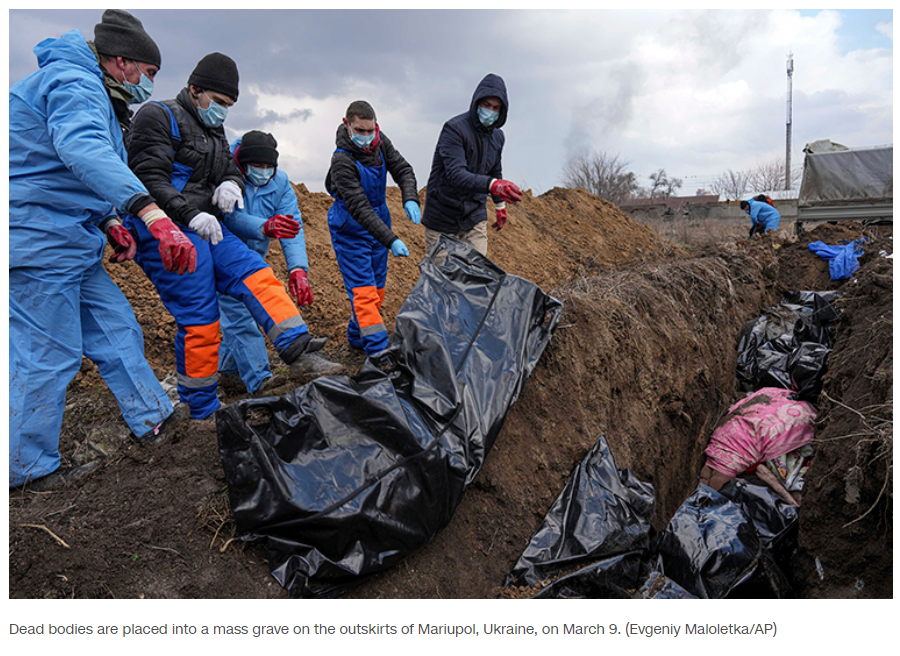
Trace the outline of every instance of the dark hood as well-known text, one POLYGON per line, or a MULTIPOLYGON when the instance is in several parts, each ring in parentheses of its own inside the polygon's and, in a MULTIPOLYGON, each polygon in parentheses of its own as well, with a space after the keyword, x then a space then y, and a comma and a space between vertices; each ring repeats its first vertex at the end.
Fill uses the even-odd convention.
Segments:
POLYGON ((492 73, 485 76, 479 84, 473 95, 469 111, 469 119, 476 128, 485 129, 501 128, 506 122, 509 104, 507 92, 505 84, 502 78, 492 73), (477 113, 477 105, 480 100, 489 96, 499 97, 502 102, 502 107, 498 120, 489 128, 484 128, 478 118, 477 113))

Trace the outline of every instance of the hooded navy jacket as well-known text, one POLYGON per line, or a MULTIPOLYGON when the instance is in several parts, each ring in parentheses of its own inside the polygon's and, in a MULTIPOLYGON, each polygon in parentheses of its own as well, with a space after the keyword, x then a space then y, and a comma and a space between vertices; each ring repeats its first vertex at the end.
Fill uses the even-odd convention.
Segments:
POLYGON ((444 125, 436 146, 428 184, 422 223, 429 229, 450 233, 471 230, 476 224, 487 220, 486 200, 491 180, 502 178, 501 156, 505 138, 501 128, 506 122, 509 104, 505 83, 498 75, 488 74, 479 84, 474 94, 468 111, 447 121, 444 125), (499 118, 490 128, 484 127, 478 119, 477 110, 479 100, 491 96, 498 97, 502 103, 499 118))

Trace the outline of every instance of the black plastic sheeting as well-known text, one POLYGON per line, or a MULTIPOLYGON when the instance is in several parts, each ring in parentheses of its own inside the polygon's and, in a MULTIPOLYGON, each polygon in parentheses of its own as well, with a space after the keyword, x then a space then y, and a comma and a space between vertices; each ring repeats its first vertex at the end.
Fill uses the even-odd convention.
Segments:
MULTIPOLYGON (((758 501, 765 503, 763 494, 752 500, 748 491, 742 505, 701 483, 693 494, 683 503, 670 521, 667 529, 658 536, 656 547, 663 573, 695 597, 708 599, 789 597, 793 595, 793 589, 789 581, 777 564, 770 549, 778 525, 763 524, 761 531, 745 510, 758 501)), ((752 509, 757 519, 764 518, 768 513, 762 506, 752 509)))
POLYGON ((780 304, 764 309, 763 316, 746 324, 741 330, 738 343, 738 378, 742 391, 753 391, 766 387, 778 387, 797 391, 800 399, 814 402, 820 391, 826 360, 834 342, 835 320, 838 314, 833 304, 841 292, 817 292, 799 291, 786 294, 780 304))
POLYGON ((295 597, 333 596, 361 582, 364 577, 390 567, 434 537, 449 521, 464 492, 482 466, 509 411, 550 340, 563 305, 530 282, 508 274, 462 242, 443 236, 420 265, 420 277, 400 310, 387 357, 392 366, 383 372, 370 359, 355 377, 323 377, 280 398, 246 399, 216 413, 219 446, 238 534, 245 540, 264 539, 273 576, 295 597))
POLYGON ((692 595, 679 585, 659 572, 653 571, 648 577, 635 597, 642 599, 697 599, 692 595))
MULTIPOLYGON (((649 547, 651 527, 650 521, 655 507, 654 491, 651 484, 640 481, 628 470, 619 469, 610 450, 605 435, 601 437, 575 469, 567 484, 550 509, 508 578, 507 585, 535 585, 539 582, 584 563, 631 551, 644 551, 649 547)), ((598 578, 606 577, 609 568, 620 570, 619 561, 595 571, 583 572, 583 576, 592 580, 580 586, 581 591, 592 586, 598 578)))
POLYGON ((602 598, 607 599, 626 599, 631 597, 636 586, 646 573, 645 553, 641 551, 633 551, 606 558, 583 567, 574 572, 561 576, 542 588, 535 598, 572 599, 602 598))
POLYGON ((765 482, 751 474, 746 474, 730 481, 719 490, 720 494, 738 505, 753 524, 761 547, 771 553, 777 565, 786 572, 790 572, 790 562, 797 547, 799 524, 799 507, 790 505, 778 496, 765 482))

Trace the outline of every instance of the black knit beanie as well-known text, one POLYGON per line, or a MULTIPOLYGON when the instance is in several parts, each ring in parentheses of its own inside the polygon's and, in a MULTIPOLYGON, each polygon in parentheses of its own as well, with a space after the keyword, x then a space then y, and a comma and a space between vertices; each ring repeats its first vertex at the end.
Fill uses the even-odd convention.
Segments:
POLYGON ((189 77, 188 84, 206 90, 218 92, 237 100, 239 79, 237 65, 231 58, 221 53, 214 52, 201 59, 189 77))
POLYGON ((277 167, 278 161, 277 141, 271 134, 255 130, 246 133, 242 138, 240 146, 237 152, 237 159, 240 165, 245 168, 249 164, 266 164, 277 167))
POLYGON ((161 55, 157 45, 144 29, 142 22, 126 11, 112 9, 104 11, 102 15, 101 22, 94 26, 94 45, 99 53, 110 56, 118 56, 155 65, 161 67, 161 55))

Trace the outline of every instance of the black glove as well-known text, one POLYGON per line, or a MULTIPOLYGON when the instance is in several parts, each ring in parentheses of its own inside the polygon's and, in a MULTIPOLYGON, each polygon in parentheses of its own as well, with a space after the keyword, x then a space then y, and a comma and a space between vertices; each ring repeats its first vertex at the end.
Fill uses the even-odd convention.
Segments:
POLYGON ((749 238, 752 238, 756 231, 756 226, 752 224, 749 233, 749 238))

